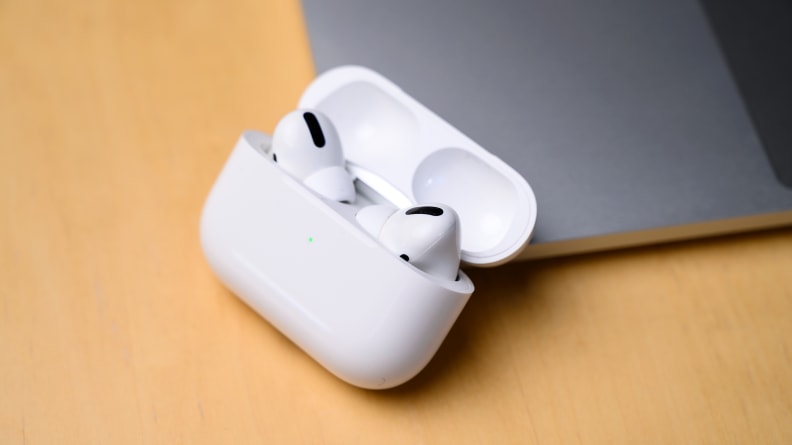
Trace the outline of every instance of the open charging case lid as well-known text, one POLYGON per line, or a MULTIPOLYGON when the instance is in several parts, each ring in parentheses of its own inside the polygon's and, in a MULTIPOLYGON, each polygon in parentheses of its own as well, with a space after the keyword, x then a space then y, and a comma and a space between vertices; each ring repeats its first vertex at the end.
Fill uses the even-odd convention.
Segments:
POLYGON ((377 191, 400 207, 426 203, 444 203, 455 209, 460 219, 462 262, 479 266, 495 266, 514 258, 528 243, 535 227, 537 210, 535 196, 530 186, 520 174, 407 94, 394 84, 374 71, 359 66, 343 66, 326 72, 313 81, 305 91, 298 107, 317 109, 328 115, 337 128, 350 171, 361 179, 364 175, 376 177, 380 185, 377 191))

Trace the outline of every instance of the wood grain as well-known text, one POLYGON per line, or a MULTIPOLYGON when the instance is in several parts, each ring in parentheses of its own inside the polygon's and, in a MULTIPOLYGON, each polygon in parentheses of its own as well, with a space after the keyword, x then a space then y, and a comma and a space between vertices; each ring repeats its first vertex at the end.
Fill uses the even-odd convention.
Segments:
POLYGON ((386 392, 359 390, 333 378, 222 287, 203 261, 197 230, 202 202, 241 130, 252 127, 270 132, 279 117, 290 109, 314 74, 298 4, 293 1, 86 1, 0 0, 0 443, 714 443, 792 443, 792 229, 471 271, 477 290, 437 357, 413 382, 386 392))

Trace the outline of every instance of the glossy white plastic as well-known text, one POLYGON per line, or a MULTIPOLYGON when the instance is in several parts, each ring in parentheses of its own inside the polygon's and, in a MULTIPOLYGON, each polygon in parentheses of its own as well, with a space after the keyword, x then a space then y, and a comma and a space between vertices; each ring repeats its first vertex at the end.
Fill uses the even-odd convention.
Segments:
POLYGON ((317 108, 330 117, 337 128, 347 162, 374 172, 407 196, 411 203, 441 202, 452 206, 459 215, 462 226, 462 262, 481 266, 496 266, 514 258, 525 246, 533 232, 536 219, 536 201, 532 189, 520 174, 376 72, 359 66, 345 66, 326 71, 308 86, 299 103, 299 108, 317 108))
POLYGON ((457 280, 442 279, 421 271, 384 248, 354 217, 366 205, 379 204, 400 207, 407 203, 443 202, 455 209, 460 216, 462 259, 469 264, 488 265, 500 264, 517 255, 530 238, 536 218, 536 205, 532 190, 520 175, 379 75, 361 67, 340 67, 317 78, 304 94, 299 107, 320 109, 334 120, 354 177, 357 197, 353 205, 327 201, 278 166, 269 155, 271 137, 260 132, 244 131, 211 191, 204 208, 201 224, 202 246, 211 268, 226 286, 329 371, 349 383, 366 388, 389 388, 409 380, 429 362, 475 288, 463 271, 457 280))

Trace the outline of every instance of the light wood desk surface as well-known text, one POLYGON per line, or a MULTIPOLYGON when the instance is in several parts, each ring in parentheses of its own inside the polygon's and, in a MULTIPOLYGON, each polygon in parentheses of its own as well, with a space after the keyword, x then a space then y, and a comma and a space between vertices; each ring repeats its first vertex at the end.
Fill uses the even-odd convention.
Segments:
POLYGON ((270 131, 279 117, 290 109, 314 74, 299 8, 295 1, 82 1, 0 0, 0 444, 98 443, 543 443, 792 443, 792 229, 471 271, 477 290, 437 357, 417 379, 398 389, 379 392, 356 389, 332 377, 223 288, 202 259, 197 230, 202 202, 240 132, 247 127, 270 131))

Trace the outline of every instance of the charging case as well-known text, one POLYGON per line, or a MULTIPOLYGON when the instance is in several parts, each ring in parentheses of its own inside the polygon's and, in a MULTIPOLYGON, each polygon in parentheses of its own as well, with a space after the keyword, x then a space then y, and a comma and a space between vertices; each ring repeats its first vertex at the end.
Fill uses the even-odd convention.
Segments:
POLYGON ((475 288, 463 271, 454 282, 426 274, 386 249, 357 222, 355 212, 368 205, 386 203, 400 208, 425 203, 443 203, 452 206, 459 214, 463 265, 495 266, 515 257, 530 240, 536 221, 536 199, 528 183, 514 170, 377 73, 363 67, 345 66, 324 73, 307 86, 298 107, 317 109, 328 115, 338 130, 350 173, 355 177, 356 201, 350 205, 326 200, 280 168, 269 155, 271 136, 257 131, 243 132, 205 202, 201 223, 201 243, 211 269, 229 289, 333 374, 356 386, 375 389, 397 386, 415 376, 430 361, 475 288))

